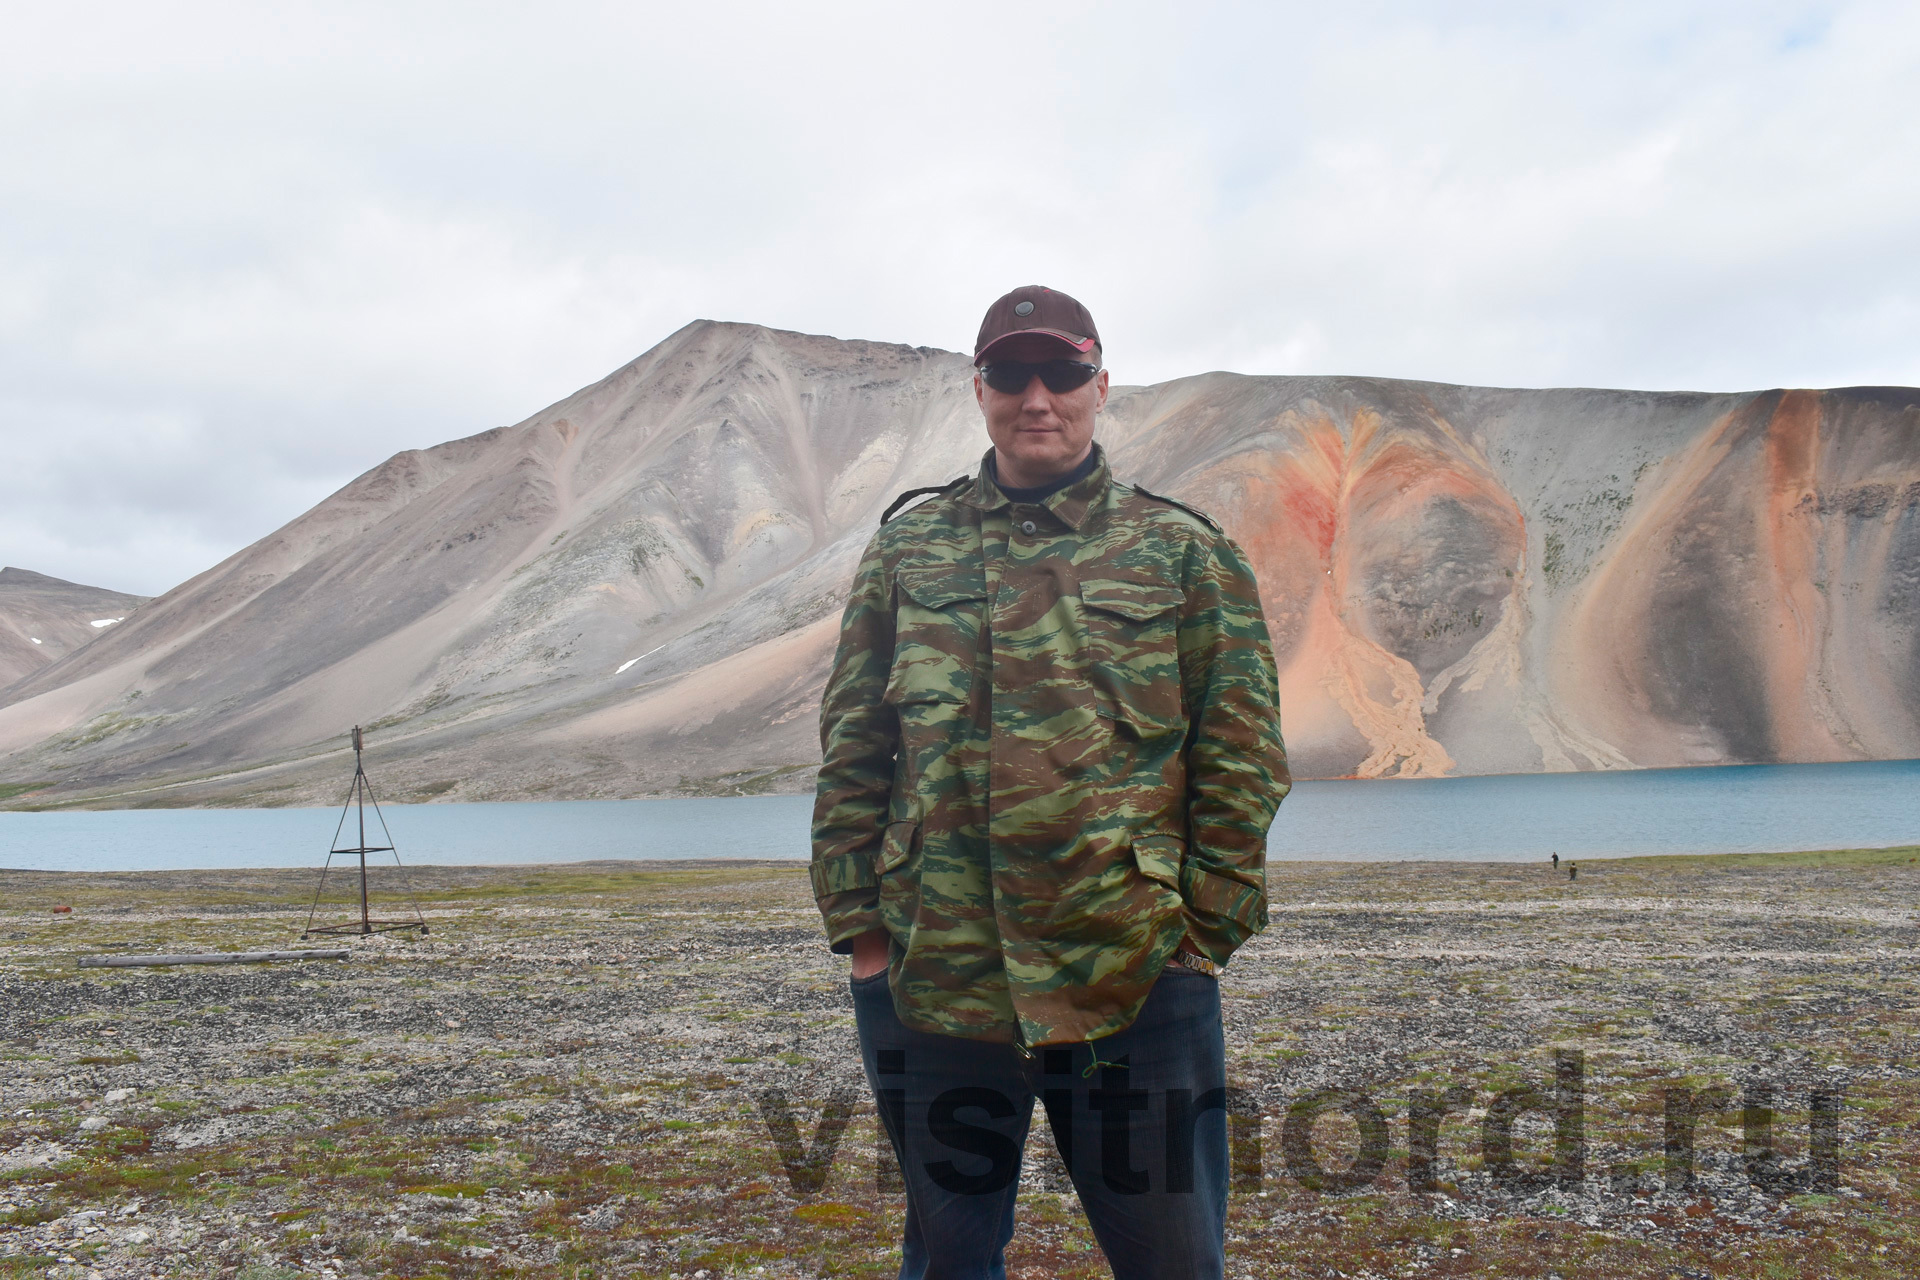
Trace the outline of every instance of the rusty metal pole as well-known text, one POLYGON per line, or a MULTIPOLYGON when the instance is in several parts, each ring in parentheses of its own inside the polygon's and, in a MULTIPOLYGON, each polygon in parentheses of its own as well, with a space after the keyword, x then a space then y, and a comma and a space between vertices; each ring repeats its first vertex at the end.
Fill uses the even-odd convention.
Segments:
POLYGON ((302 937, 318 934, 359 934, 363 936, 403 929, 419 929, 423 935, 429 931, 381 810, 364 767, 364 730, 356 724, 350 736, 355 756, 355 769, 348 797, 341 809, 334 836, 302 937), (351 854, 359 860, 359 921, 348 920, 334 925, 318 925, 314 923, 333 856, 351 854), (370 875, 366 857, 371 852, 391 852, 414 911, 413 921, 385 919, 376 922, 371 915, 370 875), (365 809, 371 801, 376 819, 389 843, 385 846, 368 846, 365 809), (348 817, 357 817, 357 844, 354 848, 341 849, 338 843, 348 817))
POLYGON ((356 725, 353 730, 352 738, 356 759, 355 789, 358 806, 360 886, 360 900, 363 935, 371 935, 366 857, 366 836, 364 814, 366 781, 362 760, 363 737, 361 727, 356 725))

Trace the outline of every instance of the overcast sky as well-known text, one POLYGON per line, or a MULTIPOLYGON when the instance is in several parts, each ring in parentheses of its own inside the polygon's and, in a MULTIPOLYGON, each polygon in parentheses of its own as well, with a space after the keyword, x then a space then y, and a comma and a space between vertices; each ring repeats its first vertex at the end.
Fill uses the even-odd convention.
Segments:
POLYGON ((1365 374, 1487 384, 1710 389, 1920 382, 1920 5, 1889 3, 1395 3, 1199 5, 356 4, 69 4, 11 8, 0 73, 0 562, 123 590, 159 593, 269 532, 388 455, 523 419, 700 317, 965 349, 990 298, 1017 283, 1044 282, 1077 294, 1099 317, 1117 382, 1204 372, 1365 374))

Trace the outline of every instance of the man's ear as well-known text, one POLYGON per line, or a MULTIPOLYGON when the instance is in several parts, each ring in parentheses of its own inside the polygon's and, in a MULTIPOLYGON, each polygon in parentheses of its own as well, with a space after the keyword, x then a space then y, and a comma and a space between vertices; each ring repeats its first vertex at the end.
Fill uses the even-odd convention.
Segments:
POLYGON ((1096 413, 1103 410, 1108 397, 1109 387, 1109 372, 1103 369, 1096 376, 1097 392, 1096 413))
MULTIPOLYGON (((980 374, 976 368, 973 378, 973 388, 975 392, 976 401, 984 413, 984 401, 983 382, 980 374)), ((1104 392, 1102 398, 1104 403, 1104 392)))

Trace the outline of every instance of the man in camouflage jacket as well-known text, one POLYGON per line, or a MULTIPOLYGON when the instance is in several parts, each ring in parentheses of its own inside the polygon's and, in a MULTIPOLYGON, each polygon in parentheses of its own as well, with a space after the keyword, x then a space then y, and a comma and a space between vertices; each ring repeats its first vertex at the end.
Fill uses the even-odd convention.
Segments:
POLYGON ((1107 1094, 1042 1089, 1058 1141, 1117 1276, 1218 1275, 1224 1226, 1224 1052, 1212 975, 1266 922, 1265 837, 1290 778, 1279 731, 1274 665, 1252 569, 1210 518, 1113 478, 1091 430, 1108 379, 1090 314, 1063 293, 1030 286, 1000 298, 981 328, 976 388, 994 445, 977 475, 883 522, 857 572, 822 713, 811 879, 835 951, 852 951, 863 1055, 906 1178, 908 1220, 902 1277, 993 1275, 1011 1230, 1013 1183, 927 1157, 969 1152, 993 1162, 962 1129, 1004 1135, 1015 1174, 1033 1097, 1043 1074, 1067 1077, 1073 1053, 1102 1068, 1107 1094), (1121 1107, 1196 1128, 1204 1169, 1186 1170, 1169 1143, 1126 1142, 1107 1113, 1121 1107), (1076 1106, 1103 1111, 1101 1178, 1072 1161, 1076 1106), (1168 1146, 1158 1196, 1124 1152, 1168 1146), (1142 1055, 1166 1059, 1157 1104, 1142 1055))

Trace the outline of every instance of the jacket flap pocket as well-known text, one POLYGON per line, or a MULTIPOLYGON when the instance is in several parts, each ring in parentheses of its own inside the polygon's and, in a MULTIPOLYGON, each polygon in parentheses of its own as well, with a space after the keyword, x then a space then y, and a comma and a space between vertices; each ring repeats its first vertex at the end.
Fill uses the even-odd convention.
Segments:
POLYGON ((1140 583, 1115 579, 1083 580, 1080 585, 1081 599, 1087 607, 1144 623, 1173 609, 1180 603, 1180 592, 1174 587, 1166 584, 1140 583))
POLYGON ((875 869, 877 874, 883 875, 906 863, 911 856, 914 840, 919 824, 917 820, 891 822, 887 825, 875 869))
POLYGON ((1148 835, 1135 837, 1132 846, 1135 863, 1142 875, 1177 891, 1180 886, 1180 873, 1185 843, 1178 836, 1164 835, 1148 835))
POLYGON ((984 576, 978 568, 968 568, 955 565, 901 566, 896 575, 899 586, 916 603, 928 609, 941 609, 963 601, 984 599, 986 594, 984 576))

